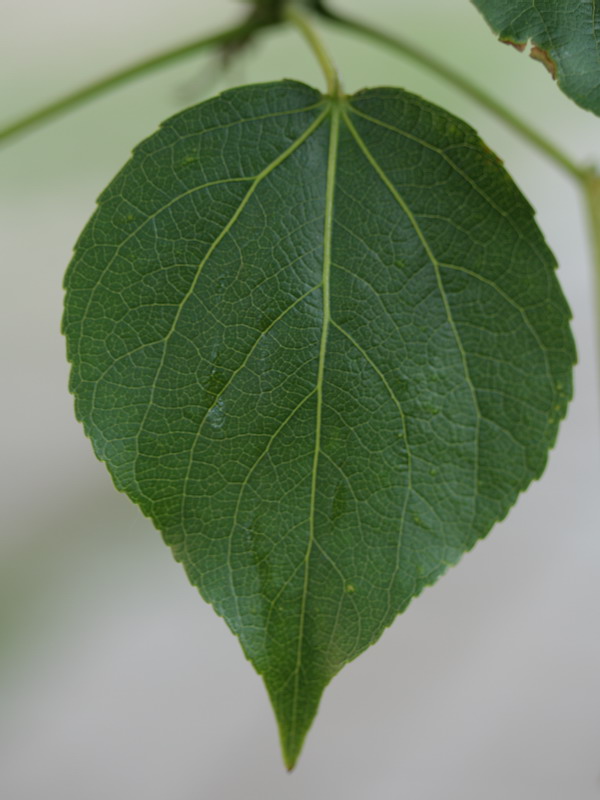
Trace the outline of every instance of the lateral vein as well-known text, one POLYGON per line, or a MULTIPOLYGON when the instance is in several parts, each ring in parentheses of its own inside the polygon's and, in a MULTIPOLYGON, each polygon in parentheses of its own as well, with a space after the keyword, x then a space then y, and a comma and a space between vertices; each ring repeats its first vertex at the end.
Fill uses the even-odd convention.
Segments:
MULTIPOLYGON (((405 214, 409 220, 427 256, 433 267, 439 293, 453 337, 455 341, 461 362, 465 381, 471 397, 475 419, 475 457, 473 481, 474 493, 477 497, 479 480, 479 453, 480 431, 482 415, 480 409, 476 391, 471 377, 466 353, 454 319, 441 276, 440 264, 413 212, 387 175, 368 147, 351 120, 348 114, 344 112, 344 121, 362 153, 405 214)), ((476 513, 474 505, 473 516, 476 513)))
MULTIPOLYGON (((154 402, 154 398, 157 386, 166 358, 167 346, 176 328, 184 308, 197 286, 201 273, 213 254, 240 216, 254 193, 263 180, 291 155, 318 129, 330 112, 327 107, 289 147, 264 168, 255 178, 233 214, 212 243, 199 264, 194 277, 187 292, 180 301, 169 330, 164 338, 162 354, 156 372, 146 410, 139 427, 136 443, 139 443, 140 436, 154 402)), ((139 456, 139 444, 133 466, 133 475, 140 493, 141 489, 137 480, 137 463, 139 456)))

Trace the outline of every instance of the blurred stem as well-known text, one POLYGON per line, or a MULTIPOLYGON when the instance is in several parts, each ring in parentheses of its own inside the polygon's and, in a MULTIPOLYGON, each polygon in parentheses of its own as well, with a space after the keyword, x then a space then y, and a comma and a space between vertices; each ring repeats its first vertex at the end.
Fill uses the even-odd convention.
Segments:
POLYGON ((340 87, 338 73, 328 53, 318 35, 308 20, 305 14, 300 11, 292 2, 286 8, 284 12, 284 18, 286 18, 297 27, 308 43, 317 59, 322 69, 326 79, 327 87, 327 91, 330 96, 334 97, 340 95, 340 87))
POLYGON ((192 41, 138 62, 128 67, 103 77, 36 110, 0 130, 0 144, 45 123, 58 116, 68 112, 109 90, 142 76, 158 68, 177 61, 205 49, 225 45, 242 44, 259 29, 275 23, 277 19, 264 15, 252 13, 244 22, 209 36, 192 41))
POLYGON ((328 20, 393 49, 417 62, 440 76, 488 110, 549 157, 579 182, 584 182, 586 178, 586 170, 578 166, 564 153, 550 141, 469 79, 453 69, 430 53, 423 50, 400 37, 374 27, 369 24, 330 10, 321 0, 313 0, 313 9, 328 20))
POLYGON ((586 173, 583 179, 583 184, 588 210, 590 231, 592 240, 595 269, 596 309, 597 315, 598 337, 599 348, 600 346, 600 174, 594 169, 589 169, 586 173))

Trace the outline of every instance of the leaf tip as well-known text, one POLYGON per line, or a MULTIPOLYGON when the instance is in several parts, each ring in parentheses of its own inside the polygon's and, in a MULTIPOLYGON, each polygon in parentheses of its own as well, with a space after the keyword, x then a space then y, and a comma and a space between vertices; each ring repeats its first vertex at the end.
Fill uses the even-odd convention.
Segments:
POLYGON ((285 768, 288 774, 292 773, 296 767, 300 756, 302 752, 305 739, 305 735, 297 737, 289 738, 286 740, 282 738, 282 755, 285 768))
POLYGON ((297 755, 295 759, 291 760, 287 760, 284 755, 284 761, 288 774, 293 772, 295 768, 297 761, 297 755))
POLYGON ((283 762, 287 772, 292 772, 296 766, 303 749, 306 738, 314 720, 324 686, 320 686, 316 697, 310 693, 302 692, 296 702, 289 702, 290 696, 286 697, 269 692, 279 731, 279 737, 283 762))
POLYGON ((282 756, 285 768, 288 773, 294 771, 303 748, 304 743, 308 729, 298 735, 291 735, 291 731, 286 729, 280 725, 280 736, 282 756))

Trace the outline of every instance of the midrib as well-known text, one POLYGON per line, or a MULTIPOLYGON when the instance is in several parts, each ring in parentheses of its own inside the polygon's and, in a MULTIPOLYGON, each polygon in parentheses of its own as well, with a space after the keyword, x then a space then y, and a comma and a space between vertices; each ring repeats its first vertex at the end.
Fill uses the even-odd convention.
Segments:
POLYGON ((316 391, 317 398, 316 403, 315 440, 311 479, 309 515, 309 536, 304 561, 304 578, 298 635, 297 655, 295 669, 292 714, 290 730, 290 740, 296 737, 297 713, 299 698, 299 688, 308 588, 310 559, 315 537, 315 517, 318 465, 321 447, 321 435, 323 400, 323 384, 328 332, 330 325, 330 275, 334 195, 339 135, 340 112, 339 101, 332 100, 325 202, 322 286, 322 328, 320 344, 316 391))

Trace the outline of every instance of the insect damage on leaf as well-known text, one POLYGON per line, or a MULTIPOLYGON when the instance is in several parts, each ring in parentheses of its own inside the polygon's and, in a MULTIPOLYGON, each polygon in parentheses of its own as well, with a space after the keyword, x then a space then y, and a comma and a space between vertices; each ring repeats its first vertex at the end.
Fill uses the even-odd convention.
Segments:
POLYGON ((202 595, 227 622, 265 683, 277 717, 286 765, 294 765, 326 684, 346 664, 374 642, 407 604, 505 516, 520 492, 541 474, 571 394, 572 343, 568 309, 554 274, 555 262, 533 220, 532 210, 497 160, 463 121, 400 89, 373 88, 344 99, 325 97, 303 84, 285 81, 236 89, 175 116, 135 149, 134 155, 101 196, 99 206, 81 236, 67 273, 64 323, 77 415, 117 485, 152 519, 202 595))
POLYGON ((600 115, 600 43, 596 3, 579 0, 538 0, 534 3, 529 0, 472 0, 501 42, 510 43, 522 52, 529 41, 532 45, 529 55, 544 64, 563 92, 581 106, 600 115))
POLYGON ((539 47, 534 42, 516 42, 509 39, 502 38, 498 39, 503 43, 511 46, 521 53, 525 52, 529 45, 529 57, 540 62, 544 65, 555 81, 557 74, 557 67, 556 63, 550 56, 547 50, 539 47))
POLYGON ((535 60, 541 62, 548 71, 554 80, 556 80, 557 72, 557 67, 556 62, 552 59, 547 51, 535 45, 533 45, 530 52, 530 57, 535 60))
POLYGON ((501 43, 509 45, 515 48, 519 52, 523 53, 526 47, 526 44, 522 42, 517 42, 507 38, 500 37, 499 40, 501 43))

